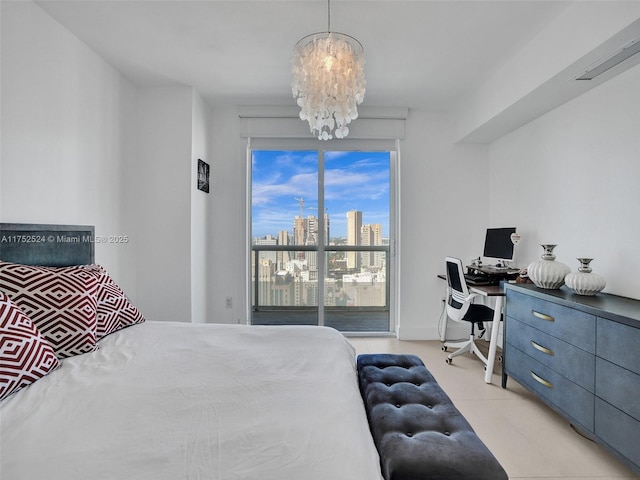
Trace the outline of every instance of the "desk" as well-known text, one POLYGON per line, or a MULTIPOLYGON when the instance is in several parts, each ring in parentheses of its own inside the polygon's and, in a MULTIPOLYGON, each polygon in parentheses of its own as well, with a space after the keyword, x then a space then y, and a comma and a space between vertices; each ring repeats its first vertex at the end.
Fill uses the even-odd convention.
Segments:
MULTIPOLYGON (((467 285, 467 286, 470 292, 479 294, 485 297, 490 297, 495 298, 494 314, 493 318, 489 348, 485 376, 485 383, 492 384, 492 377, 496 354, 499 328, 504 301, 505 293, 501 286, 489 285, 467 285)), ((448 319, 446 315, 441 337, 441 341, 445 341, 446 330, 448 319)), ((437 277, 446 281, 446 276, 441 274, 437 277)))

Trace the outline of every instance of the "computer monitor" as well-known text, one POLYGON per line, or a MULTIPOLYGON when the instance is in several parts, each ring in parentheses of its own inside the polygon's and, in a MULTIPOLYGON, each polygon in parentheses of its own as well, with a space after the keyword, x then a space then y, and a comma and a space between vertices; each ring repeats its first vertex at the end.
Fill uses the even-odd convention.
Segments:
POLYGON ((514 253, 514 244, 511 239, 511 234, 516 232, 516 227, 508 227, 506 228, 488 228, 486 233, 483 256, 493 259, 498 260, 498 265, 503 264, 508 261, 513 261, 514 253))

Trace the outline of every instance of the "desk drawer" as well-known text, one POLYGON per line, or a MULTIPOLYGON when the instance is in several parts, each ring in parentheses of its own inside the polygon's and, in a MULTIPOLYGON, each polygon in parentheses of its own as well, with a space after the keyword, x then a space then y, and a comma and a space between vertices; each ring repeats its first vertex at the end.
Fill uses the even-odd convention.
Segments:
POLYGON ((512 318, 507 316, 507 329, 508 335, 507 342, 526 354, 589 391, 594 393, 595 361, 595 356, 579 348, 512 318))
POLYGON ((594 395, 590 392, 517 349, 509 344, 505 367, 507 373, 520 383, 537 393, 548 403, 554 406, 567 416, 579 424, 588 431, 593 432, 594 426, 594 395))
POLYGON ((507 315, 578 347, 590 353, 595 353, 596 317, 593 315, 511 290, 507 291, 506 311, 507 315))

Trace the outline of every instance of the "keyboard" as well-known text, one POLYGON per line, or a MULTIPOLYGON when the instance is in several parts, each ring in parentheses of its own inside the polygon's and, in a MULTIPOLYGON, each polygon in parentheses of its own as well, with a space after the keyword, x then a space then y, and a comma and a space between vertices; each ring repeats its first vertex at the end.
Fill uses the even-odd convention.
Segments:
POLYGON ((500 272, 506 272, 511 269, 508 268, 510 267, 505 266, 489 265, 484 265, 484 268, 490 270, 500 272))
POLYGON ((465 279, 469 284, 482 285, 487 285, 491 284, 491 280, 489 276, 488 275, 480 274, 472 274, 468 273, 464 275, 465 279))

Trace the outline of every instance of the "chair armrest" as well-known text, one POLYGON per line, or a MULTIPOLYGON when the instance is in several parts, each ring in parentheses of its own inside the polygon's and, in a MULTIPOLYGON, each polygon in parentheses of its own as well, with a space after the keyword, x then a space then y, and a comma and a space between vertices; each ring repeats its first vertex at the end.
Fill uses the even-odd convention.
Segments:
POLYGON ((476 293, 470 293, 464 300, 465 303, 469 303, 475 298, 481 296, 480 294, 476 293))

